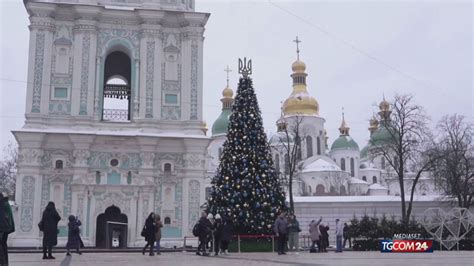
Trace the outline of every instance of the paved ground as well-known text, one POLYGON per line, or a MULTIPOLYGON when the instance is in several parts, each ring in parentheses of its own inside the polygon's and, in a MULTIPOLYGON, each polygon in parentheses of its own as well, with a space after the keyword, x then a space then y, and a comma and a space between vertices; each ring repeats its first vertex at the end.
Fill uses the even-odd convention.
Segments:
POLYGON ((75 254, 68 258, 63 254, 54 254, 57 260, 41 260, 41 254, 10 254, 10 266, 27 266, 36 265, 53 266, 58 265, 62 266, 77 265, 85 266, 98 265, 119 266, 132 265, 136 266, 145 265, 170 265, 174 266, 183 265, 189 265, 193 266, 204 265, 244 266, 255 265, 371 265, 381 265, 385 266, 392 265, 413 265, 417 266, 422 265, 448 265, 452 266, 463 265, 473 265, 474 257, 474 252, 465 251, 461 251, 409 254, 383 254, 379 252, 353 252, 335 253, 311 254, 308 253, 292 254, 284 256, 279 256, 274 253, 233 253, 225 257, 204 257, 196 256, 194 253, 168 252, 161 255, 152 257, 143 255, 139 253, 86 253, 80 256, 75 254))

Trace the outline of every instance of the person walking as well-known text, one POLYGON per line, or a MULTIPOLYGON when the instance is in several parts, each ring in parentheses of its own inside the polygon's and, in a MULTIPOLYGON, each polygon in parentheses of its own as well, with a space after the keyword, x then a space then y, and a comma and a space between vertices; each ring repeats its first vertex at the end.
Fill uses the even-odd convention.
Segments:
POLYGON ((288 223, 285 212, 281 212, 274 224, 274 229, 275 233, 278 238, 277 248, 278 254, 279 255, 286 255, 285 251, 286 241, 288 234, 288 223))
POLYGON ((225 216, 224 219, 222 228, 221 239, 221 254, 229 255, 228 251, 228 247, 230 242, 232 239, 233 229, 233 225, 232 220, 229 216, 225 216))
POLYGON ((288 247, 289 245, 289 250, 295 250, 296 254, 298 254, 299 250, 299 232, 301 232, 300 226, 299 223, 294 214, 292 214, 289 219, 288 222, 288 232, 289 242, 288 247))
POLYGON ((222 233, 223 227, 223 223, 220 214, 216 214, 215 219, 214 226, 213 224, 214 230, 214 243, 213 241, 215 256, 218 256, 220 251, 221 245, 222 233))
POLYGON ((11 233, 12 228, 14 228, 12 224, 11 223, 8 213, 5 202, 8 204, 8 197, 6 200, 3 194, 0 194, 0 265, 3 266, 8 266, 8 248, 7 243, 6 241, 9 233, 11 233))
POLYGON ((320 218, 319 221, 312 220, 309 227, 310 239, 311 237, 312 244, 310 248, 310 253, 312 253, 316 252, 315 246, 316 244, 318 246, 318 250, 319 252, 323 251, 321 249, 320 237, 319 226, 322 220, 322 218, 320 218))
POLYGON ((349 243, 349 248, 352 248, 350 235, 349 233, 350 227, 346 224, 348 223, 344 223, 343 232, 343 246, 341 247, 345 248, 346 244, 346 241, 350 242, 349 243))
POLYGON ((157 255, 161 255, 160 248, 161 233, 161 229, 163 226, 163 222, 162 224, 160 215, 156 215, 155 225, 156 227, 155 239, 156 243, 156 253, 157 255))
POLYGON ((336 219, 336 252, 340 253, 341 251, 342 253, 342 244, 343 232, 343 228, 342 224, 341 224, 339 219, 336 219))
POLYGON ((81 223, 79 219, 73 215, 68 216, 68 238, 66 246, 67 250, 66 256, 71 256, 70 251, 71 249, 76 250, 77 254, 81 255, 82 253, 80 250, 81 245, 82 241, 80 235, 80 229, 81 223))
POLYGON ((207 241, 206 249, 208 249, 210 254, 212 253, 214 245, 214 234, 215 230, 214 225, 215 221, 214 217, 212 213, 207 214, 207 218, 210 224, 210 232, 207 237, 208 238, 207 241))
POLYGON ((57 245, 58 223, 61 219, 61 218, 56 209, 54 202, 50 201, 47 205, 43 213, 42 218, 39 224, 38 223, 39 228, 43 233, 43 242, 42 240, 43 248, 43 259, 56 259, 52 255, 52 247, 57 245))
POLYGON ((142 251, 142 253, 144 256, 147 248, 148 247, 150 247, 149 256, 154 256, 154 250, 153 252, 155 240, 156 227, 155 220, 155 215, 152 211, 147 218, 141 234, 145 239, 146 243, 142 251))
POLYGON ((211 231, 212 225, 210 221, 207 217, 208 216, 206 212, 202 212, 200 220, 198 222, 198 235, 199 243, 198 248, 196 254, 206 256, 210 255, 206 252, 206 247, 208 243, 209 237, 211 235, 211 231))
POLYGON ((319 225, 320 238, 321 250, 320 252, 327 252, 327 248, 329 244, 328 240, 329 238, 328 232, 329 228, 330 227, 324 224, 320 224, 322 225, 319 225))

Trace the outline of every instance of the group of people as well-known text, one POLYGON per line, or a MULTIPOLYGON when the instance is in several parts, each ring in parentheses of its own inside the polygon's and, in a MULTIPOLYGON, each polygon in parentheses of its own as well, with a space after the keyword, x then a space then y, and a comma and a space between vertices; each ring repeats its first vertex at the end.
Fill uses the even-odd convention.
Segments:
MULTIPOLYGON (((54 202, 50 201, 43 212, 41 221, 38 223, 39 230, 43 232, 43 238, 42 242, 43 250, 43 259, 56 259, 52 255, 52 248, 57 245, 57 238, 59 233, 58 224, 61 219, 59 214, 56 209, 54 202)), ((81 222, 78 217, 73 215, 68 215, 68 237, 66 246, 67 250, 66 256, 70 256, 71 254, 70 250, 74 250, 80 255, 82 254, 80 250, 84 245, 82 240, 80 236, 80 230, 81 222)))
MULTIPOLYGON (((285 212, 281 212, 274 224, 274 231, 277 238, 277 251, 279 255, 285 255, 287 246, 290 251, 292 250, 299 251, 299 239, 298 235, 301 230, 299 226, 299 223, 294 214, 287 215, 285 212)), ((322 222, 322 216, 318 221, 312 220, 309 226, 309 230, 310 238, 312 243, 310 249, 310 253, 319 252, 327 252, 327 248, 329 245, 329 228, 328 224, 322 222)), ((342 252, 343 247, 344 247, 347 239, 351 245, 349 236, 344 232, 347 228, 347 224, 342 225, 339 219, 336 219, 336 252, 342 252), (344 243, 342 242, 344 237, 344 243)))
POLYGON ((7 193, 0 193, 0 266, 8 265, 8 247, 7 245, 8 235, 14 232, 15 228, 12 211, 11 207, 9 203, 7 193))
POLYGON ((153 247, 155 247, 156 252, 157 256, 161 254, 160 250, 161 230, 163 226, 160 215, 156 215, 153 211, 152 213, 150 213, 145 222, 145 224, 142 230, 141 235, 145 238, 146 244, 142 250, 142 254, 145 255, 147 249, 149 246, 149 256, 153 256, 155 255, 153 247))
POLYGON ((299 223, 294 214, 288 215, 284 212, 282 212, 275 221, 274 226, 274 231, 277 238, 277 247, 278 255, 286 255, 286 244, 288 239, 288 248, 290 251, 293 250, 297 252, 299 251, 299 232, 301 232, 299 223))
POLYGON ((209 254, 206 250, 214 251, 214 255, 217 256, 220 254, 228 255, 228 250, 229 244, 232 238, 233 228, 232 218, 231 220, 228 216, 221 217, 220 214, 216 214, 214 218, 212 213, 207 214, 206 212, 202 212, 201 217, 193 229, 193 234, 198 237, 198 248, 196 253, 197 255, 208 256, 209 254))

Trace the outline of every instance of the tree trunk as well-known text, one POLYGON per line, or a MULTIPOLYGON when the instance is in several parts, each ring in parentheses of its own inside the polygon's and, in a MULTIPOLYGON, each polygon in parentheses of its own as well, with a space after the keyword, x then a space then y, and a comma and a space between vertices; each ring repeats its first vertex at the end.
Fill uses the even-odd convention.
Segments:
POLYGON ((292 174, 290 174, 289 179, 289 196, 290 200, 289 198, 290 204, 290 211, 293 215, 294 213, 294 203, 293 199, 292 184, 293 177, 292 174))

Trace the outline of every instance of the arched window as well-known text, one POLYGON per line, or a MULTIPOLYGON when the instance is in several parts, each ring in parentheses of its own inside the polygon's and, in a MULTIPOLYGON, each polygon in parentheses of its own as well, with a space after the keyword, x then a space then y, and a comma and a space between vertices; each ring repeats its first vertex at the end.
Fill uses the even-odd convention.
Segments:
POLYGON ((367 180, 366 176, 363 176, 362 179, 363 181, 367 181, 367 180))
POLYGON ((171 220, 170 217, 165 217, 164 222, 164 224, 171 224, 171 220))
POLYGON ((276 154, 275 157, 275 169, 277 173, 280 173, 280 163, 279 154, 276 154))
POLYGON ((301 141, 300 137, 298 136, 296 136, 295 141, 296 146, 297 144, 296 149, 297 149, 296 152, 296 158, 297 160, 301 160, 302 158, 301 141))
POLYGON ((101 173, 98 171, 96 171, 96 184, 101 184, 101 173))
POLYGON ((377 177, 375 176, 373 176, 373 183, 377 183, 377 177))
POLYGON ((316 186, 316 190, 315 195, 317 196, 321 196, 325 194, 325 189, 324 185, 320 184, 316 186))
POLYGON ((386 168, 385 159, 383 156, 381 159, 381 169, 385 169, 386 168))
POLYGON ((166 173, 170 173, 172 171, 172 167, 171 163, 165 163, 164 166, 164 172, 166 173))
MULTIPOLYGON (((103 106, 102 119, 108 121, 113 121, 117 122, 130 120, 131 106, 131 61, 128 55, 120 51, 114 51, 107 56, 105 60, 104 71, 103 98, 103 106)), ((87 114, 86 106, 84 107, 80 106, 80 114, 85 115, 87 114)), ((147 117, 152 114, 147 111, 147 117)))
POLYGON ((63 161, 61 160, 56 160, 55 165, 55 169, 63 169, 63 161))
POLYGON ((129 184, 129 186, 132 182, 132 173, 129 171, 127 175, 127 184, 129 184))
POLYGON ((355 167, 354 158, 351 158, 350 161, 350 165, 351 177, 354 177, 355 175, 355 167))
POLYGON ((285 154, 284 158, 285 160, 285 174, 289 174, 290 170, 290 165, 289 165, 290 163, 288 154, 285 154))
POLYGON ((331 195, 335 195, 336 194, 336 190, 334 186, 330 186, 330 193, 331 195))
POLYGON ((310 195, 312 193, 312 189, 310 185, 308 185, 308 191, 310 195))
POLYGON ((340 188, 340 195, 344 195, 342 196, 346 195, 346 189, 344 185, 341 185, 340 188))
POLYGON ((346 170, 345 163, 345 159, 343 158, 341 158, 341 170, 344 171, 346 170))
POLYGON ((311 136, 307 136, 306 139, 307 156, 308 157, 314 156, 313 155, 313 151, 312 140, 311 136))
POLYGON ((318 136, 316 140, 317 142, 317 155, 321 155, 321 142, 319 137, 318 136))

